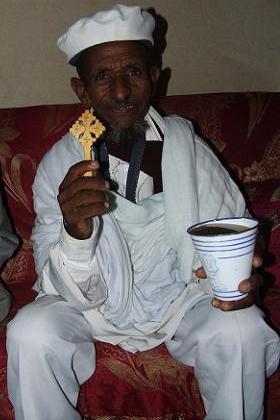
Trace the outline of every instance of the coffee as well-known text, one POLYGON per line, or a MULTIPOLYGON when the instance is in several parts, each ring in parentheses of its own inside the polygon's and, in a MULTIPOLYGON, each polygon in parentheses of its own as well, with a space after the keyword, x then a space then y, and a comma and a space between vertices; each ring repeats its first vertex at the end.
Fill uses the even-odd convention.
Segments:
POLYGON ((216 225, 212 224, 214 225, 210 225, 198 226, 193 228, 188 232, 194 235, 209 236, 231 234, 237 233, 244 232, 250 228, 241 225, 227 224, 223 226, 221 225, 216 225))

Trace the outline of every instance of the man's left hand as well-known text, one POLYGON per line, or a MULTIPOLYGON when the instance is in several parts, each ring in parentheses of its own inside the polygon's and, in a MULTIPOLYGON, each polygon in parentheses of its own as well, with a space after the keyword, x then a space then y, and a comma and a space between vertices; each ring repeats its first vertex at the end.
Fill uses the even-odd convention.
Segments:
MULTIPOLYGON (((260 297, 260 289, 263 284, 263 276, 256 271, 256 269, 261 267, 263 261, 261 257, 257 255, 255 255, 252 262, 253 268, 253 273, 250 278, 244 280, 240 283, 238 288, 240 292, 247 293, 249 294, 245 298, 235 301, 223 301, 216 298, 212 299, 212 305, 217 308, 223 311, 229 311, 243 309, 259 303, 260 297)), ((202 267, 197 269, 195 273, 198 278, 203 279, 207 278, 206 273, 202 267)))

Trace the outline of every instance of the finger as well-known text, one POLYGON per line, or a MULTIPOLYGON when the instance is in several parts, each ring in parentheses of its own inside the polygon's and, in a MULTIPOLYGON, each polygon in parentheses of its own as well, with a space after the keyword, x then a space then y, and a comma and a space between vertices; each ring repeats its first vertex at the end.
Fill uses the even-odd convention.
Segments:
POLYGON ((216 298, 212 299, 212 304, 214 307, 219 309, 225 312, 238 310, 250 307, 251 306, 255 303, 255 297, 253 292, 250 292, 247 296, 242 299, 234 301, 222 301, 216 298))
POLYGON ((251 291, 253 289, 251 280, 250 279, 246 279, 241 282, 240 283, 238 287, 238 290, 243 293, 247 293, 251 291))
POLYGON ((108 210, 109 206, 109 203, 96 203, 86 206, 81 206, 80 208, 76 208, 73 212, 65 214, 63 218, 66 226, 72 232, 76 232, 75 237, 80 230, 81 230, 85 223, 94 217, 105 214, 108 210))
POLYGON ((70 184, 60 191, 57 198, 60 204, 62 204, 70 200, 78 194, 82 194, 84 193, 89 194, 89 198, 91 193, 99 191, 103 192, 109 190, 110 185, 108 181, 103 178, 85 177, 81 178, 81 177, 70 184))
POLYGON ((109 198, 107 194, 106 194, 102 191, 80 191, 80 192, 76 194, 69 200, 62 202, 60 201, 61 206, 64 212, 68 212, 67 211, 71 212, 80 207, 89 205, 97 203, 102 203, 109 202, 109 198))
POLYGON ((109 206, 109 203, 104 203, 101 202, 97 203, 91 204, 87 206, 81 206, 79 209, 79 217, 80 221, 81 219, 85 220, 90 219, 96 216, 105 214, 108 210, 109 206))
POLYGON ((253 267, 256 268, 261 267, 263 263, 263 259, 260 255, 256 254, 255 254, 253 258, 252 263, 253 267))
POLYGON ((247 279, 246 279, 239 283, 238 289, 241 293, 242 292, 246 293, 252 290, 256 291, 260 289, 260 288, 263 284, 263 276, 259 273, 256 272, 247 279))
POLYGON ((82 161, 73 165, 68 171, 63 181, 62 182, 59 187, 59 191, 62 191, 75 180, 80 178, 81 177, 87 172, 96 172, 99 168, 100 166, 98 161, 82 161))
POLYGON ((207 275, 203 267, 199 267, 195 272, 196 277, 200 279, 206 279, 207 277, 207 275))

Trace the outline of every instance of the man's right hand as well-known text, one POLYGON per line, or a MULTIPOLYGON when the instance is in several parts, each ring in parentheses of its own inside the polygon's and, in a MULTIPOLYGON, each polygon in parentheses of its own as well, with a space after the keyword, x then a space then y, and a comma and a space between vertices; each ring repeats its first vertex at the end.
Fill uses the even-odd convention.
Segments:
POLYGON ((106 193, 109 189, 109 183, 102 178, 95 176, 96 172, 99 168, 99 163, 96 161, 82 161, 72 166, 66 175, 59 188, 59 193, 57 197, 63 217, 65 228, 69 235, 77 239, 86 239, 91 236, 93 228, 92 218, 97 215, 101 215, 107 212, 109 207, 108 195, 106 193), (82 176, 89 171, 93 171, 93 176, 87 177, 82 176))

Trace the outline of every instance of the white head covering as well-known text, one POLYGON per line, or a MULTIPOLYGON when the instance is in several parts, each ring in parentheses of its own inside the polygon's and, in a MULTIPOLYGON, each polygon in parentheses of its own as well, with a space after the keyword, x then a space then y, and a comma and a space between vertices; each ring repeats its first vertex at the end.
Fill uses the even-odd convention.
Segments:
POLYGON ((155 27, 155 21, 152 15, 146 11, 142 10, 140 6, 127 6, 118 4, 110 8, 103 10, 90 17, 82 18, 67 29, 65 33, 60 36, 57 42, 58 47, 65 53, 69 63, 75 65, 76 60, 79 53, 88 48, 95 45, 107 42, 118 41, 135 41, 133 40, 145 41, 153 45, 153 39, 152 34, 155 27))

